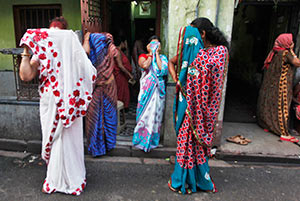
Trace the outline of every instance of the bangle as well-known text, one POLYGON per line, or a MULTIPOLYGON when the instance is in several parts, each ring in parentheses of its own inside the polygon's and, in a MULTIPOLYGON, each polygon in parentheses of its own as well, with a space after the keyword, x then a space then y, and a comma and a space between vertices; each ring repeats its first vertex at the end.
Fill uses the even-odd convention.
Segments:
POLYGON ((32 54, 25 53, 21 53, 21 56, 22 58, 27 56, 28 57, 32 56, 30 55, 32 54))

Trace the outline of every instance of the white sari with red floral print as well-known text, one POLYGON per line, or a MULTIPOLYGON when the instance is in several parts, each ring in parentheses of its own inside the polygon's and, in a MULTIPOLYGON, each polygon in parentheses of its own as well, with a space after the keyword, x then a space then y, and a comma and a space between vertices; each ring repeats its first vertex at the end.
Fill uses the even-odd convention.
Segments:
POLYGON ((96 70, 91 63, 87 56, 74 32, 70 30, 42 29, 31 29, 26 32, 21 40, 20 45, 25 44, 31 49, 35 56, 39 58, 40 65, 38 70, 39 74, 40 110, 40 114, 42 129, 42 158, 47 162, 47 176, 43 185, 43 190, 48 193, 57 192, 78 195, 82 192, 86 184, 85 175, 83 135, 82 118, 86 113, 88 105, 92 98, 93 84, 96 77, 96 70))

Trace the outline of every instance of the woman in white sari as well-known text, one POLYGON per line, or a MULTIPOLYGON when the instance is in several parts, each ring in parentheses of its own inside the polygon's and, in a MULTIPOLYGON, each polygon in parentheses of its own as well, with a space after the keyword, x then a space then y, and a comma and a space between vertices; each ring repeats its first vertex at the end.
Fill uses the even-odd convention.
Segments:
POLYGON ((165 89, 165 82, 162 76, 166 76, 168 73, 168 61, 166 56, 159 54, 160 46, 160 39, 156 36, 152 36, 149 40, 150 43, 147 45, 148 54, 141 54, 139 57, 139 64, 142 69, 142 75, 140 81, 140 90, 138 98, 138 102, 136 114, 136 122, 137 124, 134 130, 133 140, 132 141, 134 146, 146 152, 148 152, 159 145, 160 137, 160 132, 163 116, 164 107, 166 90, 165 89))
POLYGON ((28 29, 21 40, 20 45, 24 46, 20 68, 20 78, 25 81, 30 81, 38 75, 39 79, 40 107, 40 115, 42 130, 42 158, 47 162, 47 175, 42 188, 43 193, 63 192, 67 194, 80 195, 86 185, 84 157, 83 132, 82 118, 86 113, 88 105, 92 98, 93 83, 96 77, 96 70, 90 62, 75 33, 70 30, 61 30, 67 28, 67 22, 61 17, 53 20, 50 25, 50 29, 28 29), (29 48, 33 52, 34 56, 30 59, 29 48))

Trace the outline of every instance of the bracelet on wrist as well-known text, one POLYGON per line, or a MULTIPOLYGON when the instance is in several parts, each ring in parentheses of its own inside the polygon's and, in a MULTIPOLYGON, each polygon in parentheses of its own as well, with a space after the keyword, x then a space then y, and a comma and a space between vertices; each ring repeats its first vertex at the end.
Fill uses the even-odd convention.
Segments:
POLYGON ((28 53, 21 53, 21 57, 23 58, 24 57, 30 57, 32 55, 28 53))

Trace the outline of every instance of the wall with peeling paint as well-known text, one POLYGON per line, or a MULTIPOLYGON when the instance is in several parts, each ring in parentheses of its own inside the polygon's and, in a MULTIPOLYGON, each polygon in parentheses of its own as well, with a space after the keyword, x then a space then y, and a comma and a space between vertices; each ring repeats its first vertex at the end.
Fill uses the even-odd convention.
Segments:
MULTIPOLYGON (((223 32, 230 42, 231 38, 234 10, 234 0, 167 0, 163 0, 162 17, 162 33, 161 37, 166 46, 162 47, 168 58, 172 58, 176 53, 178 37, 180 27, 188 25, 197 17, 207 17, 223 32)), ((164 135, 163 137, 165 146, 176 146, 176 136, 174 131, 172 118, 173 114, 172 110, 173 104, 175 87, 174 84, 169 84, 167 91, 167 101, 165 113, 164 128, 164 135)), ((225 101, 225 96, 227 77, 226 78, 223 93, 223 100, 221 104, 221 112, 220 112, 217 124, 217 131, 218 139, 220 139, 225 101)), ((170 78, 168 83, 172 83, 171 78, 170 78)), ((216 142, 217 146, 220 142, 216 142)))
POLYGON ((206 17, 210 19, 215 25, 219 27, 221 31, 223 31, 229 41, 231 40, 231 35, 233 18, 234 10, 234 0, 178 0, 164 0, 162 4, 168 4, 168 7, 164 6, 163 12, 166 13, 166 8, 168 11, 168 15, 162 15, 162 22, 166 21, 166 17, 168 24, 162 24, 166 27, 162 27, 162 30, 167 29, 168 31, 162 33, 162 38, 168 39, 168 44, 165 50, 170 58, 175 55, 179 31, 180 27, 188 25, 197 17, 206 17))

